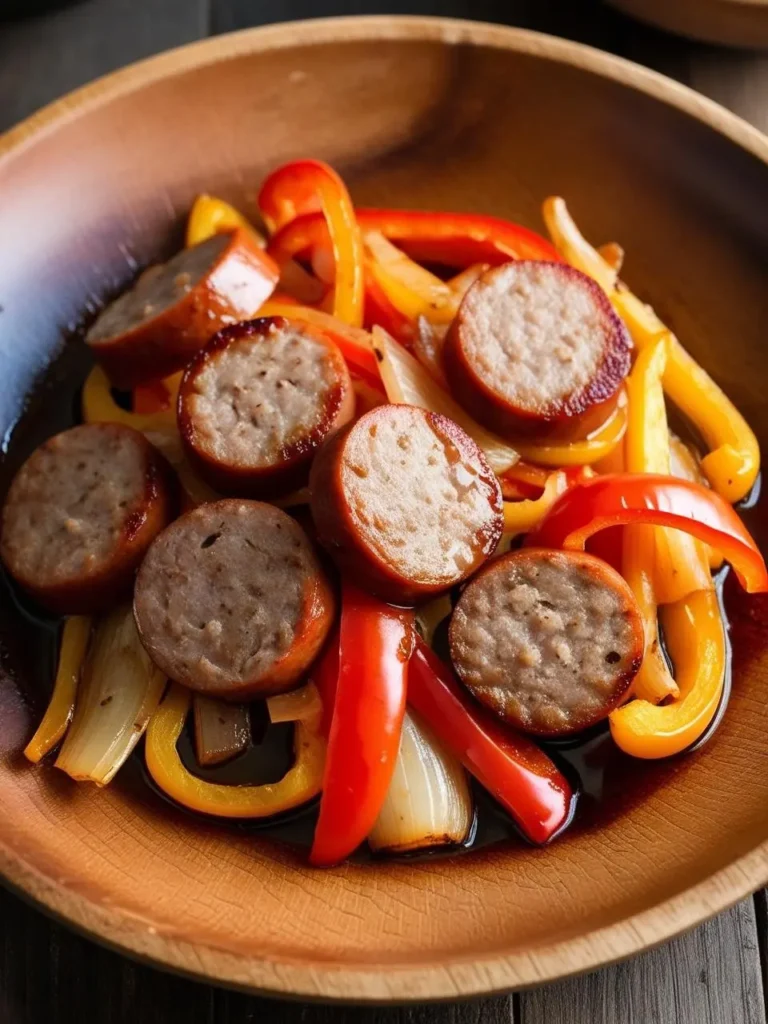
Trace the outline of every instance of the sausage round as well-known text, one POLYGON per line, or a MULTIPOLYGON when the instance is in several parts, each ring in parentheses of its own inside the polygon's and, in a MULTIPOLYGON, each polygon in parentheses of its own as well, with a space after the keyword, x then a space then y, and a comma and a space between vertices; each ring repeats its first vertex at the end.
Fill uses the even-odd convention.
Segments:
POLYGON ((86 341, 116 387, 126 389, 182 369, 219 329, 253 315, 272 292, 279 276, 278 266, 242 229, 234 233, 215 235, 191 248, 183 250, 164 265, 152 268, 141 276, 134 287, 105 308, 87 333, 86 341))
POLYGON ((515 551, 495 560, 468 584, 456 606, 448 629, 451 655, 456 672, 474 696, 508 724, 526 732, 543 736, 565 735, 585 729, 606 717, 623 699, 642 662, 644 639, 642 620, 632 592, 621 576, 604 561, 586 553, 532 548, 515 551))
POLYGON ((138 573, 134 597, 134 612, 141 641, 154 662, 171 679, 211 696, 237 700, 271 695, 291 689, 314 660, 332 625, 335 604, 331 587, 303 530, 289 515, 273 506, 254 501, 227 499, 197 507, 172 523, 153 543, 138 573))
POLYGON ((175 509, 173 480, 170 468, 142 434, 124 425, 106 423, 79 426, 50 438, 29 457, 12 482, 3 508, 0 553, 8 571, 26 591, 51 611, 66 614, 82 614, 100 610, 130 592, 134 574, 152 540, 168 523, 175 509))
POLYGON ((319 452, 310 475, 310 504, 319 537, 339 566, 366 589, 393 603, 409 604, 445 590, 472 574, 494 550, 504 525, 500 487, 478 446, 451 419, 407 405, 378 406, 338 433, 319 452))
POLYGON ((221 331, 195 359, 185 373, 179 392, 178 417, 180 433, 192 463, 210 485, 222 493, 274 498, 306 484, 312 459, 321 443, 354 415, 355 400, 349 373, 338 347, 316 328, 277 317, 237 324, 221 331))
POLYGON ((614 408, 630 365, 630 340, 625 327, 598 284, 579 271, 564 264, 535 261, 515 261, 489 270, 469 289, 448 332, 443 353, 445 369, 451 389, 461 404, 480 422, 504 437, 581 438, 600 426, 614 408))

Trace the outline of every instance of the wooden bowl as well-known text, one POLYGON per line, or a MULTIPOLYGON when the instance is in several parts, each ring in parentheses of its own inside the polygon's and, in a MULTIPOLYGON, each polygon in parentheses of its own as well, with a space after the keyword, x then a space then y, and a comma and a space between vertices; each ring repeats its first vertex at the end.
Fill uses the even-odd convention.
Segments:
MULTIPOLYGON (((178 244, 184 214, 197 190, 210 190, 246 207, 267 168, 301 154, 323 157, 342 169, 358 202, 494 212, 539 227, 539 201, 550 193, 563 193, 589 238, 625 244, 629 282, 656 307, 744 410, 768 447, 768 367, 764 341, 768 231, 768 140, 717 106, 649 71, 578 45, 523 31, 440 19, 379 17, 275 26, 198 43, 116 73, 44 110, 0 140, 0 429, 7 440, 40 373, 45 376, 19 426, 12 452, 27 448, 62 423, 61 382, 86 367, 81 345, 62 348, 62 332, 90 305, 128 280, 139 265, 178 244)), ((349 864, 330 871, 308 870, 300 857, 257 837, 194 821, 121 779, 102 792, 73 784, 51 768, 31 769, 19 755, 33 723, 24 695, 34 661, 27 624, 4 596, 0 700, 0 872, 36 902, 113 946, 178 970, 261 991, 331 999, 394 1001, 457 997, 532 985, 628 956, 696 924, 768 882, 768 659, 760 600, 734 596, 735 689, 723 726, 701 752, 670 764, 637 764, 621 792, 600 809, 583 800, 579 826, 545 850, 509 843, 450 859, 349 864)))
POLYGON ((753 49, 768 49, 768 0, 607 0, 612 6, 628 14, 657 27, 694 39, 718 44, 753 49))

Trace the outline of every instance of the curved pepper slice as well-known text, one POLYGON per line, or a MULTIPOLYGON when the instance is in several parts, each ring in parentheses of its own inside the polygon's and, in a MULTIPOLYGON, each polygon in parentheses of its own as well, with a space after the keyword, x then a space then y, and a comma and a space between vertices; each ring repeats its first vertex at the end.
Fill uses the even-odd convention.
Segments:
POLYGON ((523 459, 534 464, 554 468, 591 465, 608 457, 621 443, 624 437, 628 420, 628 405, 625 394, 621 394, 615 410, 601 426, 585 439, 569 443, 533 444, 523 441, 515 444, 523 459))
MULTIPOLYGON (((390 607, 345 580, 342 589, 342 608, 339 635, 339 669, 328 741, 328 750, 319 815, 310 857, 312 864, 325 866, 340 862, 363 842, 375 824, 388 790, 398 753, 405 704, 407 667, 415 632, 413 611, 390 607)), ((322 683, 326 702, 333 688, 331 680, 322 683)), ((333 654, 326 652, 325 656, 332 666, 333 654)))
MULTIPOLYGON (((363 322, 364 292, 364 267, 362 237, 350 196, 343 181, 333 169, 323 162, 314 160, 299 160, 285 165, 272 173, 263 184, 259 196, 259 207, 266 222, 273 229, 300 215, 319 212, 324 219, 334 256, 335 276, 333 313, 340 319, 359 328, 363 322)), ((286 253, 278 242, 279 234, 269 242, 268 251, 280 264, 293 257, 296 253, 286 253)))
POLYGON ((573 811, 574 799, 570 785, 548 756, 529 739, 506 728, 472 700, 448 668, 420 639, 409 664, 408 683, 408 700, 446 746, 510 814, 528 839, 537 844, 545 843, 567 824, 573 811))
POLYGON ((742 521, 732 507, 716 493, 691 482, 663 475, 627 473, 596 477, 572 487, 559 498, 539 527, 528 536, 527 543, 539 547, 582 549, 592 535, 608 527, 637 523, 666 526, 682 530, 718 549, 732 566, 742 586, 751 593, 768 591, 768 573, 763 557, 742 521))
POLYGON ((58 666, 51 699, 40 725, 24 750, 24 754, 32 763, 37 763, 58 744, 63 737, 73 716, 77 689, 88 646, 91 629, 91 618, 82 616, 71 616, 65 621, 60 645, 58 666))
POLYGON ((320 724, 320 715, 296 722, 294 737, 295 763, 278 783, 259 785, 227 785, 210 782, 192 774, 181 761, 176 745, 191 707, 191 693, 174 683, 151 719, 146 733, 145 754, 147 767, 153 779, 162 790, 179 803, 197 812, 228 818, 258 818, 267 817, 296 808, 317 796, 321 789, 326 746, 320 724))
POLYGON ((262 247, 266 244, 266 240, 236 208, 219 198, 204 193, 197 196, 193 204, 188 217, 185 243, 187 247, 192 247, 216 234, 235 231, 239 228, 245 230, 256 244, 262 247))
POLYGON ((661 613, 667 645, 674 663, 680 692, 679 700, 659 706, 642 699, 633 700, 611 713, 609 720, 612 737, 619 747, 630 755, 641 758, 662 758, 682 752, 699 738, 711 721, 717 711, 723 690, 726 662, 725 634, 716 593, 711 590, 692 594, 682 601, 661 608, 661 613))

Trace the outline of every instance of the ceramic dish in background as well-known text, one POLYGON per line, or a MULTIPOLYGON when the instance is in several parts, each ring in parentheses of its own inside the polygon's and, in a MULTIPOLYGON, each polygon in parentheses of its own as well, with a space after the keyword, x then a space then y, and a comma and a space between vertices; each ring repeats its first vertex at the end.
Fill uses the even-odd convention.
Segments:
POLYGON ((668 31, 706 42, 737 47, 760 49, 768 49, 768 0, 607 0, 610 4, 627 14, 668 31))
MULTIPOLYGON (((178 245, 181 221, 197 191, 211 190, 247 209, 266 170, 298 154, 319 157, 339 166, 357 203, 492 212, 539 228, 539 203, 546 194, 564 194, 588 238, 621 241, 628 253, 626 277, 674 327, 696 357, 723 385, 768 447, 768 370, 763 335, 768 228, 763 199, 768 188, 768 141, 737 118, 677 84, 589 48, 523 31, 437 19, 379 17, 274 26, 198 43, 116 73, 43 110, 0 140, 0 355, 0 431, 13 439, 2 471, 3 489, 23 453, 65 423, 88 360, 80 344, 60 348, 64 329, 148 262, 178 245)), ((51 911, 113 946, 169 967, 259 991, 360 1001, 446 999, 540 983, 628 956, 696 924, 768 882, 768 775, 757 768, 768 756, 768 653, 764 633, 765 598, 734 599, 735 686, 730 708, 715 738, 700 753, 677 762, 636 765, 619 797, 606 805, 584 800, 580 824, 550 847, 534 850, 515 842, 448 859, 346 864, 331 871, 310 870, 298 856, 255 835, 192 820, 128 777, 95 794, 44 768, 31 771, 19 757, 35 716, 24 700, 32 674, 51 672, 35 660, 28 627, 4 589, 0 598, 0 871, 11 884, 51 911)), ((768 525, 750 522, 765 550, 768 525)))

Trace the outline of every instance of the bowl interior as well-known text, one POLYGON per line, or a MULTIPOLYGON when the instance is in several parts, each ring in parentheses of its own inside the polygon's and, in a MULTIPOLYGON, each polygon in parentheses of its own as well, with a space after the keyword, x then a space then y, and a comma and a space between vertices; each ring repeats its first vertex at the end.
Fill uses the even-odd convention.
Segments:
MULTIPOLYGON (((131 278, 136 268, 179 244, 184 213, 198 190, 211 191, 248 209, 264 171, 287 158, 314 154, 339 167, 358 203, 485 211, 540 227, 539 202, 550 193, 563 194, 586 235, 597 242, 617 240, 627 249, 625 275, 733 397, 768 447, 768 361, 765 356, 768 166, 700 120, 618 79, 596 73, 600 59, 559 60, 569 47, 505 30, 465 30, 457 43, 433 21, 387 40, 376 27, 297 29, 287 32, 224 39, 95 91, 0 154, 0 431, 15 440, 3 470, 5 486, 17 459, 67 417, 56 388, 84 370, 86 359, 78 344, 61 350, 63 334, 88 308, 131 278), (56 359, 25 411, 25 397, 54 355, 56 359)), ((731 587, 735 686, 725 723, 701 753, 663 766, 642 763, 606 812, 585 810, 585 822, 546 850, 514 843, 447 860, 348 865, 329 872, 308 871, 292 853, 260 840, 189 820, 142 789, 118 784, 99 792, 71 783, 50 768, 30 770, 19 756, 34 716, 23 694, 33 662, 24 623, 6 594, 2 601, 4 647, 0 673, 0 869, 33 896, 110 941, 186 969, 268 989, 359 998, 448 996, 530 982, 638 948, 646 934, 571 956, 574 941, 672 899, 768 841, 768 772, 755 770, 768 754, 768 654, 763 643, 765 599, 746 601, 731 587), (554 947, 562 951, 559 965, 541 966, 554 947)), ((682 923, 680 918, 649 937, 662 939, 682 923)))

